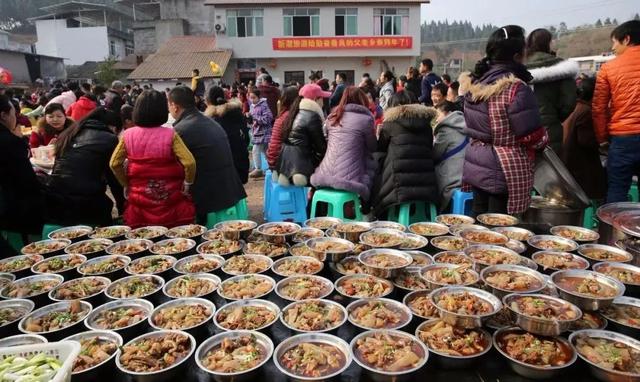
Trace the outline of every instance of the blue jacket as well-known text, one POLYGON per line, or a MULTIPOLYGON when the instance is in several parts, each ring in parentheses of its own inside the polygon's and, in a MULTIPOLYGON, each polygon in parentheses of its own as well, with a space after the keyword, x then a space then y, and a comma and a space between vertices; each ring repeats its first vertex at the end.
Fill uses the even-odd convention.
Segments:
POLYGON ((333 94, 330 99, 330 107, 332 108, 338 105, 343 95, 346 85, 343 83, 337 85, 335 89, 333 94))
POLYGON ((427 106, 432 106, 431 93, 432 87, 437 84, 441 82, 441 78, 434 73, 431 72, 426 75, 422 77, 421 88, 421 95, 418 100, 421 103, 427 106))

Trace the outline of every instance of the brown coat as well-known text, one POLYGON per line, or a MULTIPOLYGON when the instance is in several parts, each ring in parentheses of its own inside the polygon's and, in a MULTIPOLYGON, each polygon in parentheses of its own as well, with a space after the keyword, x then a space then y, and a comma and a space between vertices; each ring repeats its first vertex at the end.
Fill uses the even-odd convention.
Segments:
POLYGON ((606 175, 601 163, 599 153, 599 148, 594 129, 592 116, 591 105, 587 102, 579 100, 573 113, 567 118, 563 124, 566 135, 562 152, 562 158, 567 167, 578 183, 584 190, 590 199, 604 199, 606 192, 606 175))

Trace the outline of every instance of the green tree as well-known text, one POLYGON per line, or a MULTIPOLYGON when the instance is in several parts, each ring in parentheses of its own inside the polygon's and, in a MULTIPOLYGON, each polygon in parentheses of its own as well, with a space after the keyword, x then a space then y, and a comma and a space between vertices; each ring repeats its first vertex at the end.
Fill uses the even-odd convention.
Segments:
POLYGON ((611 24, 611 19, 608 17, 607 17, 604 22, 605 27, 606 26, 610 26, 612 23, 611 24))
POLYGON ((113 67, 118 61, 113 57, 108 57, 102 62, 98 65, 97 78, 100 83, 109 86, 112 82, 120 78, 118 71, 113 67))
POLYGON ((595 24, 595 27, 602 27, 603 25, 601 20, 599 19, 598 19, 595 24))
POLYGON ((640 14, 636 13, 633 19, 636 20, 640 20, 640 14))

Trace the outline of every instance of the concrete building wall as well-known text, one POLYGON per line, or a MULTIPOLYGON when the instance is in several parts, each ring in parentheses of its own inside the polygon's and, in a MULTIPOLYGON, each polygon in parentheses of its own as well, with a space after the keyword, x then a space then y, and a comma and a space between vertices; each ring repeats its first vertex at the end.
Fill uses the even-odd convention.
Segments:
POLYGON ((156 40, 156 31, 155 26, 150 24, 151 25, 145 27, 139 26, 134 27, 134 50, 136 54, 150 54, 156 51, 158 46, 156 40))
MULTIPOLYGON (((412 49, 372 49, 334 50, 280 51, 272 49, 272 38, 283 37, 283 7, 262 7, 259 3, 254 7, 264 9, 264 32, 262 37, 229 37, 225 34, 217 33, 217 46, 223 48, 232 48, 234 58, 298 57, 347 57, 359 56, 363 57, 420 56, 420 5, 400 6, 389 4, 364 7, 358 7, 358 36, 374 36, 373 18, 374 8, 390 7, 395 8, 409 8, 409 28, 408 33, 404 34, 413 37, 412 49)), ((309 5, 304 8, 320 8, 320 37, 335 37, 335 8, 348 7, 350 5, 340 6, 321 6, 309 5)), ((221 23, 226 25, 226 10, 234 7, 216 7, 215 23, 221 23)))
MULTIPOLYGON (((37 20, 36 25, 38 40, 36 44, 36 49, 39 54, 65 58, 65 63, 72 65, 80 65, 87 61, 101 61, 109 55, 109 43, 106 27, 66 28, 66 20, 37 20)), ((124 47, 122 51, 124 54, 124 47)))
MULTIPOLYGON (((303 58, 279 58, 274 61, 270 59, 260 59, 256 60, 256 64, 257 68, 264 66, 278 84, 284 84, 285 80, 285 72, 292 71, 304 71, 305 75, 304 78, 306 83, 311 70, 316 71, 321 70, 324 77, 332 80, 335 79, 336 72, 353 70, 356 86, 363 73, 369 73, 373 79, 377 78, 386 68, 381 57, 371 58, 371 65, 364 65, 363 57, 332 57, 331 59, 303 58), (269 66, 275 62, 275 68, 269 66)), ((390 70, 394 71, 398 76, 405 73, 408 67, 415 65, 415 57, 388 57, 384 59, 390 70)), ((232 59, 229 64, 223 78, 226 83, 233 83, 236 79, 237 60, 232 59)))
POLYGON ((203 0, 161 0, 160 4, 161 14, 161 20, 184 19, 188 21, 189 27, 188 34, 197 35, 209 34, 213 33, 212 23, 214 11, 212 6, 205 6, 203 0))

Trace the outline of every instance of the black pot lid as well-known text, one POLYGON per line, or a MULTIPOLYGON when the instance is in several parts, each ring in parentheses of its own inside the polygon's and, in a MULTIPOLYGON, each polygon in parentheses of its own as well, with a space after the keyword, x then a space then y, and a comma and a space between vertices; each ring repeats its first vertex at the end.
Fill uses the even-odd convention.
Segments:
MULTIPOLYGON (((628 235, 636 238, 640 237, 640 209, 636 209, 634 210, 626 211, 618 214, 613 220, 613 224, 614 228, 623 232, 628 235)), ((639 203, 635 205, 640 206, 639 203)))
POLYGON ((613 221, 619 214, 627 211, 636 210, 640 210, 640 204, 633 202, 618 202, 606 204, 598 208, 596 213, 598 220, 607 224, 613 225, 613 221))
POLYGON ((584 209, 590 204, 590 200, 582 188, 575 180, 561 160, 550 147, 546 147, 542 153, 537 153, 534 169, 534 189, 542 196, 546 199, 560 205, 578 209, 584 209))

